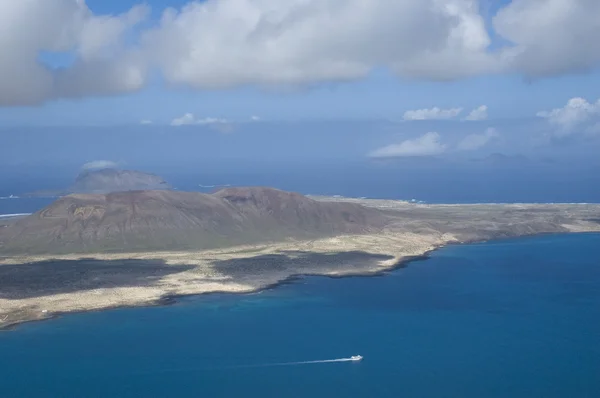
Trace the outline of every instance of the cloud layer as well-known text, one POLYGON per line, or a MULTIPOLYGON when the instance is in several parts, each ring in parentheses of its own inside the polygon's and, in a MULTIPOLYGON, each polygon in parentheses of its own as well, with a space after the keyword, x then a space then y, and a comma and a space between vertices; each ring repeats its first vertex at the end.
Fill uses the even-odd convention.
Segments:
POLYGON ((174 119, 170 122, 172 126, 197 125, 203 125, 224 124, 229 122, 226 119, 222 119, 209 117, 199 119, 195 117, 193 113, 187 113, 182 116, 174 119))
POLYGON ((419 120, 438 120, 451 119, 456 117, 462 112, 462 108, 441 109, 436 107, 429 109, 423 109, 406 111, 403 116, 403 119, 408 121, 419 120))
POLYGON ((513 0, 509 5, 500 10, 493 19, 493 27, 496 33, 514 45, 502 49, 500 53, 505 70, 512 70, 530 76, 538 77, 585 71, 597 67, 600 62, 600 23, 598 23, 600 12, 600 1, 594 0, 513 0))
POLYGON ((424 156, 428 156, 440 154, 446 150, 446 146, 440 142, 440 135, 435 132, 429 132, 417 138, 406 140, 398 144, 392 144, 376 150, 370 153, 369 156, 375 158, 405 157, 424 156))
POLYGON ((445 80, 484 74, 517 73, 531 77, 549 76, 588 70, 600 66, 600 23, 600 2, 596 0, 514 0, 499 10, 487 27, 476 0, 210 0, 189 3, 180 9, 157 10, 161 15, 160 21, 149 28, 137 27, 150 11, 144 6, 137 6, 122 15, 94 15, 82 0, 0 0, 0 106, 35 104, 57 98, 112 94, 134 91, 144 86, 148 69, 158 69, 169 83, 204 89, 215 89, 249 85, 283 87, 359 79, 375 68, 386 68, 403 77, 433 80, 445 80), (52 69, 40 61, 40 54, 65 54, 73 61, 52 69), (494 32, 494 44, 488 32, 494 32))
POLYGON ((480 134, 472 134, 468 135, 462 139, 459 143, 457 147, 458 150, 468 151, 475 150, 479 149, 485 146, 491 141, 499 136, 498 132, 493 128, 488 128, 484 133, 480 134))
MULTIPOLYGON (((546 118, 548 122, 557 127, 556 134, 560 136, 570 135, 578 131, 578 129, 590 121, 600 117, 600 98, 596 103, 591 103, 583 98, 577 97, 569 100, 565 106, 561 108, 557 108, 549 111, 541 111, 537 113, 538 117, 546 118)), ((587 127, 593 130, 593 127, 587 127)))
POLYGON ((108 160, 96 160, 84 164, 82 167, 83 170, 94 170, 101 169, 114 168, 118 168, 119 164, 116 162, 108 160))
POLYGON ((410 157, 438 155, 448 151, 476 151, 486 146, 491 142, 501 136, 494 128, 488 128, 485 132, 481 133, 465 135, 456 145, 450 146, 442 142, 441 136, 436 132, 429 132, 417 138, 405 140, 397 144, 391 144, 368 153, 368 157, 377 158, 410 157))
POLYGON ((471 111, 465 118, 465 120, 470 121, 475 121, 486 120, 488 116, 488 107, 485 105, 481 105, 481 106, 471 111))
POLYGON ((83 1, 69 0, 34 0, 22 1, 0 0, 0 86, 0 106, 37 104, 53 98, 112 94, 136 90, 144 85, 146 61, 139 55, 126 49, 123 40, 126 33, 146 16, 148 10, 142 6, 135 7, 125 14, 116 16, 94 16, 83 1), (74 60, 69 66, 53 69, 40 62, 39 58, 41 53, 52 54, 69 54, 74 60))

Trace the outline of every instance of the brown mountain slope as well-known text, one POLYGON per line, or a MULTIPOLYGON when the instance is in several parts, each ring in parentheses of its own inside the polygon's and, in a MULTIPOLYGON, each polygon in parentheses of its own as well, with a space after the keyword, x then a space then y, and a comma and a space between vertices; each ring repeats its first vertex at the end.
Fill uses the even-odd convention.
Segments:
POLYGON ((267 188, 228 188, 211 195, 199 193, 168 191, 137 191, 102 194, 76 194, 61 198, 46 208, 36 213, 0 230, 0 254, 27 253, 64 253, 203 249, 250 243, 283 240, 289 238, 309 238, 341 234, 369 232, 379 230, 385 225, 387 219, 380 211, 349 203, 333 203, 319 202, 298 194, 267 188))

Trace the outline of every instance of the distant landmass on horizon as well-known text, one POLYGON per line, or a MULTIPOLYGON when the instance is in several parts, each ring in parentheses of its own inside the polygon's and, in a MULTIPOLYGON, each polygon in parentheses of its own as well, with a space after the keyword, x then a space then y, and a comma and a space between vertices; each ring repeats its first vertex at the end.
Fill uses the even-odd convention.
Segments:
POLYGON ((45 196, 63 196, 78 193, 89 193, 104 194, 114 192, 141 190, 164 190, 172 188, 164 179, 154 174, 133 170, 125 170, 113 167, 105 167, 107 168, 89 169, 85 169, 80 172, 71 186, 63 190, 48 190, 31 192, 25 195, 30 197, 45 196))

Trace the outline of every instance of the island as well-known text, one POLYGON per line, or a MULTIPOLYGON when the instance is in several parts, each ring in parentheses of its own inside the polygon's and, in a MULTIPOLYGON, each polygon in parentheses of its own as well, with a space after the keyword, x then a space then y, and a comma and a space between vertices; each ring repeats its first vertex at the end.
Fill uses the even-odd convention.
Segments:
POLYGON ((122 191, 149 190, 168 190, 173 188, 161 177, 154 174, 133 170, 126 170, 113 167, 92 168, 86 168, 79 173, 70 187, 59 190, 45 190, 32 192, 24 194, 25 197, 58 197, 76 193, 108 193, 122 191))
POLYGON ((47 319, 64 313, 130 306, 164 304, 179 296, 218 292, 254 292, 302 275, 346 276, 378 274, 402 265, 445 245, 548 233, 589 232, 600 231, 600 204, 429 204, 390 200, 311 196, 262 187, 224 188, 211 194, 165 190, 148 190, 66 195, 33 215, 0 220, 0 329, 26 321, 47 319))

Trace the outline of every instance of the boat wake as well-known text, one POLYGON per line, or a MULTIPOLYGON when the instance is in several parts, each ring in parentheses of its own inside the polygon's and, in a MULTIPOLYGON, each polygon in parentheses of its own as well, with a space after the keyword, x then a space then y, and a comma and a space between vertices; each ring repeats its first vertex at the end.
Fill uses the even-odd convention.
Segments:
POLYGON ((358 355, 347 358, 327 359, 323 360, 301 361, 292 362, 270 363, 257 364, 217 367, 190 367, 182 368, 160 369, 133 373, 130 375, 143 375, 163 373, 172 373, 189 372, 204 371, 227 370, 261 368, 288 366, 295 366, 315 364, 335 363, 346 362, 359 362, 364 358, 360 355, 358 355))
POLYGON ((275 363, 271 364, 257 365, 266 367, 271 366, 292 366, 296 365, 319 364, 325 363, 348 362, 357 362, 362 360, 362 356, 358 355, 347 358, 329 359, 323 360, 301 361, 293 362, 275 363))

